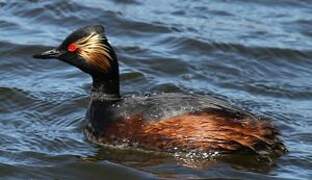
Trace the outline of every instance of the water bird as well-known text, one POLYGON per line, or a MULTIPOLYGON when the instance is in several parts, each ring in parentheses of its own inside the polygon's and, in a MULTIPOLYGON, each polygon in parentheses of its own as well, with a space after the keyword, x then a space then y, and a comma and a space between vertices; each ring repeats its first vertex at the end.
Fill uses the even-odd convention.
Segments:
POLYGON ((104 27, 100 25, 90 25, 78 29, 73 32, 56 48, 37 54, 33 55, 34 58, 45 59, 58 59, 73 66, 90 75, 92 79, 92 85, 89 105, 86 116, 87 123, 85 129, 85 134, 90 141, 100 145, 121 146, 152 151, 173 153, 182 152, 231 154, 236 153, 246 153, 258 155, 266 155, 281 156, 286 150, 280 138, 279 131, 269 121, 254 115, 227 102, 210 96, 178 93, 165 93, 147 96, 130 96, 124 97, 120 95, 120 85, 118 60, 114 50, 106 37, 104 27))

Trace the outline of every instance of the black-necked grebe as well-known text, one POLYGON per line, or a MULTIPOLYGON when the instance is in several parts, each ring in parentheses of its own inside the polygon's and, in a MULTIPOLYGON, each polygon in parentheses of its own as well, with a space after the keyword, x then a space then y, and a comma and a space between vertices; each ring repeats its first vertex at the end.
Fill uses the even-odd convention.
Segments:
POLYGON ((119 70, 117 58, 113 49, 109 43, 105 35, 103 26, 99 25, 93 25, 81 28, 75 31, 67 37, 59 47, 33 56, 36 58, 46 59, 55 58, 70 64, 91 75, 93 83, 90 103, 86 117, 89 122, 85 131, 88 139, 98 144, 121 145, 155 151, 170 152, 207 152, 232 153, 247 152, 257 154, 270 154, 278 156, 282 155, 286 150, 278 136, 278 131, 270 123, 232 106, 223 101, 207 96, 181 94, 177 93, 142 97, 127 97, 121 98, 119 90, 119 70))

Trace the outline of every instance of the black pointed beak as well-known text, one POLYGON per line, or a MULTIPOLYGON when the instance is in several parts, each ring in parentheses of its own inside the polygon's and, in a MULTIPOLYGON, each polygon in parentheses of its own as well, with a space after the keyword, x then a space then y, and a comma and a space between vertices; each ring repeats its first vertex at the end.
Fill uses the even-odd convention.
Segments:
POLYGON ((33 58, 42 59, 46 59, 57 58, 64 53, 62 53, 62 52, 56 49, 52 49, 38 54, 34 54, 33 57, 33 58))

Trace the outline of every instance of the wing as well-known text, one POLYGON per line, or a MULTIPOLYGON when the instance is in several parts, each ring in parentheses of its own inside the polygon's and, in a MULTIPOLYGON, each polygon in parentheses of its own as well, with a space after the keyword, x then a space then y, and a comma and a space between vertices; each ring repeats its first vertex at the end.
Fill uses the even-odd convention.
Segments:
POLYGON ((123 99, 123 101, 116 103, 113 107, 117 112, 114 114, 121 114, 124 118, 133 116, 138 114, 143 115, 144 119, 153 121, 154 120, 165 119, 179 115, 192 112, 217 111, 224 111, 224 113, 232 114, 236 114, 236 116, 249 116, 255 118, 253 115, 238 108, 234 106, 223 100, 219 99, 209 96, 191 95, 178 93, 165 93, 158 95, 153 96, 137 97, 127 97, 123 99))

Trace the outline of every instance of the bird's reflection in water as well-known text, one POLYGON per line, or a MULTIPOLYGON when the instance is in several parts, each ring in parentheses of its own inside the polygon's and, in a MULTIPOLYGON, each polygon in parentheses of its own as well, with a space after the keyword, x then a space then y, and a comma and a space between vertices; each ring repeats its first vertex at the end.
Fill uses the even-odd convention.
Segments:
POLYGON ((211 153, 199 154, 190 152, 188 153, 177 153, 173 154, 160 152, 148 151, 136 149, 125 148, 121 148, 101 146, 94 155, 82 158, 85 161, 99 161, 106 160, 117 163, 141 169, 149 168, 155 166, 163 165, 178 166, 194 169, 203 170, 221 166, 230 167, 239 170, 253 171, 255 172, 268 173, 275 165, 277 157, 263 156, 248 154, 232 154, 228 155, 217 153, 211 153))

